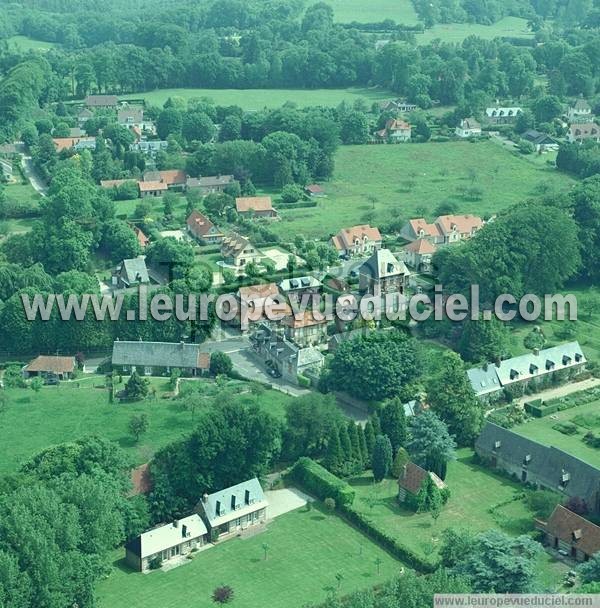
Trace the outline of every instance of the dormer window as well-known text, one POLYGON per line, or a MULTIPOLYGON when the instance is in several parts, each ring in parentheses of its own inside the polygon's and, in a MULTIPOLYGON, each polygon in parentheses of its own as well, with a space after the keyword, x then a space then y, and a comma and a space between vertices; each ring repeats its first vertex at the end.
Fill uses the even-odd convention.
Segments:
POLYGON ((561 476, 561 481, 563 485, 567 485, 566 484, 570 479, 570 475, 567 471, 566 473, 563 469, 561 476))
POLYGON ((501 446, 501 441, 498 440, 494 442, 494 447, 495 449, 499 449, 501 446))
POLYGON ((562 362, 563 366, 564 364, 565 366, 570 364, 572 360, 568 355, 563 355, 562 362))
POLYGON ((531 462, 531 458, 532 458, 530 454, 527 454, 524 458, 524 464, 529 464, 531 462))
POLYGON ((572 532, 572 539, 575 541, 577 541, 581 539, 582 535, 582 531, 581 529, 577 529, 572 532))
POLYGON ((529 373, 531 374, 535 374, 538 372, 538 368, 535 364, 531 364, 529 368, 529 373))
POLYGON ((513 380, 517 378, 518 378, 519 374, 518 370, 512 369, 510 371, 510 379, 513 380))
POLYGON ((548 371, 555 368, 555 363, 552 361, 548 359, 546 362, 545 366, 548 371))
POLYGON ((575 353, 575 360, 576 362, 580 362, 581 361, 583 357, 581 353, 575 353))

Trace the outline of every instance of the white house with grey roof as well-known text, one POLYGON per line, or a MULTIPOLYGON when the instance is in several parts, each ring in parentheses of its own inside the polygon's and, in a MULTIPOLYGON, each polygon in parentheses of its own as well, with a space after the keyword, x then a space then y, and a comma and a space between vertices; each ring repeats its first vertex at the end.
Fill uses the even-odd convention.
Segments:
POLYGON ((113 289, 125 289, 143 284, 150 284, 150 279, 145 260, 145 256, 137 256, 139 257, 128 259, 124 259, 116 268, 112 276, 112 285, 113 289))
POLYGON ((279 283, 279 290, 291 300, 298 302, 302 301, 302 297, 305 295, 314 295, 319 294, 322 288, 322 282, 313 276, 301 276, 303 277, 286 278, 279 283))
POLYGON ((359 269, 359 289, 361 293, 368 293, 372 295, 376 295, 390 293, 404 293, 408 277, 411 274, 403 261, 399 261, 389 249, 378 249, 363 263, 359 269))
POLYGON ((181 556, 184 556, 204 545, 207 540, 207 528, 201 517, 197 514, 165 524, 160 525, 145 532, 128 542, 125 547, 127 565, 140 572, 150 569, 153 560, 158 565, 181 556))
POLYGON ((475 393, 480 399, 492 400, 501 396, 504 389, 517 385, 537 384, 553 378, 558 373, 563 372, 568 375, 574 375, 582 371, 587 361, 578 342, 574 341, 549 348, 534 351, 530 353, 467 370, 467 375, 475 393))
POLYGON ((124 373, 132 373, 136 370, 139 375, 168 375, 174 369, 179 369, 185 376, 196 376, 208 372, 210 365, 210 354, 201 350, 201 345, 182 342, 177 343, 134 341, 122 341, 118 340, 113 343, 112 364, 115 369, 124 373))
POLYGON ((215 536, 221 537, 236 534, 250 527, 262 524, 266 521, 268 502, 257 478, 253 478, 236 485, 211 494, 205 494, 197 508, 210 532, 212 540, 215 540, 215 536))

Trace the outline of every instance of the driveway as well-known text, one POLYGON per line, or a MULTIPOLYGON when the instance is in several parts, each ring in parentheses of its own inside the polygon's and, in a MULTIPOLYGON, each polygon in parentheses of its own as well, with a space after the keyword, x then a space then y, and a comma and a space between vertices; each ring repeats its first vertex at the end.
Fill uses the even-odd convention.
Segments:
POLYGON ((47 188, 46 184, 38 174, 35 168, 31 157, 23 155, 21 158, 21 165, 24 175, 30 182, 33 188, 42 196, 46 196, 47 188))
POLYGON ((543 391, 542 392, 520 398, 517 402, 518 405, 523 406, 525 402, 527 402, 538 399, 545 401, 566 396, 570 394, 595 387, 600 386, 600 378, 590 378, 579 382, 575 382, 543 391))
POLYGON ((267 512, 270 520, 279 516, 304 506, 309 502, 313 502, 314 499, 296 488, 285 488, 285 489, 265 491, 265 495, 269 503, 267 512))

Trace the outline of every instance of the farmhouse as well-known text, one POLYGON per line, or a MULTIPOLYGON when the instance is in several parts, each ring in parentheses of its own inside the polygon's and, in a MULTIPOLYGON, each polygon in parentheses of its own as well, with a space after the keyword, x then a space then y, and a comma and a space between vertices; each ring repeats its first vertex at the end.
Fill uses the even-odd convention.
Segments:
POLYGON ((424 218, 411 219, 401 229, 400 234, 404 239, 411 242, 420 239, 424 239, 435 245, 452 243, 472 237, 476 232, 484 226, 484 222, 480 217, 472 215, 444 215, 438 217, 433 224, 429 224, 424 218))
POLYGON ((544 533, 544 544, 573 558, 578 561, 586 561, 600 551, 600 527, 561 505, 557 505, 546 523, 540 520, 536 524, 536 528, 544 533))
POLYGON ((85 106, 89 108, 115 108, 118 104, 118 100, 117 96, 113 95, 88 95, 84 101, 85 106))
POLYGON ((226 188, 232 186, 237 183, 233 175, 219 175, 215 176, 208 176, 196 178, 187 177, 186 184, 186 190, 196 190, 203 196, 214 193, 220 193, 224 192, 226 188))
POLYGON ((143 375, 162 375, 169 374, 172 369, 180 369, 185 376, 196 376, 208 372, 210 365, 210 354, 202 351, 200 345, 182 342, 176 343, 133 341, 118 341, 113 342, 112 364, 116 369, 124 373, 131 373, 135 371, 143 375))
POLYGON ((198 513, 191 516, 158 526, 139 535, 126 544, 126 561, 128 565, 137 571, 142 572, 151 568, 154 564, 158 565, 185 555, 205 544, 208 530, 198 513))
POLYGON ((578 98, 568 109, 567 115, 569 122, 573 123, 590 122, 592 118, 592 110, 588 102, 582 98, 578 98))
POLYGON ((569 128, 567 135, 567 139, 570 143, 581 142, 589 140, 593 141, 600 142, 600 126, 592 122, 587 122, 583 123, 572 124, 569 128))
POLYGON ((531 484, 539 488, 552 490, 569 497, 577 497, 585 500, 588 509, 597 514, 600 510, 600 470, 585 462, 553 446, 548 447, 487 421, 475 443, 475 450, 480 459, 491 468, 498 469, 510 474, 521 482, 531 484))
POLYGON ((195 209, 187 219, 186 224, 189 234, 204 244, 215 244, 220 242, 223 237, 223 233, 212 223, 210 219, 195 209))
POLYGON ((236 209, 239 214, 244 217, 275 218, 277 217, 277 212, 272 206, 272 201, 270 196, 261 196, 257 197, 240 197, 236 198, 236 209))
POLYGON ((60 380, 64 380, 72 378, 76 369, 76 362, 74 357, 70 356, 52 356, 40 355, 27 364, 23 369, 23 376, 26 378, 38 377, 45 378, 56 378, 60 380))
POLYGON ((408 462, 403 468, 402 472, 398 480, 399 491, 398 496, 399 503, 404 503, 415 497, 419 491, 425 479, 429 476, 440 490, 445 489, 447 486, 434 472, 429 472, 412 462, 408 462))
POLYGON ((578 342, 576 341, 541 350, 536 350, 527 354, 469 369, 467 375, 475 393, 480 399, 493 400, 500 397, 504 389, 515 386, 540 385, 544 380, 549 380, 558 373, 569 376, 574 376, 582 371, 587 361, 578 342))
POLYGON ((383 129, 376 132, 375 135, 376 140, 381 143, 400 143, 410 141, 411 137, 411 125, 403 120, 397 119, 389 119, 383 129))
POLYGON ((376 249, 381 248, 382 238, 378 228, 365 224, 343 229, 336 235, 331 238, 330 243, 338 252, 341 257, 370 254, 376 249))
POLYGON ((239 270, 243 270, 249 262, 257 262, 261 259, 261 254, 252 244, 248 239, 236 233, 231 233, 228 235, 224 236, 221 242, 221 255, 225 263, 239 270))
POLYGON ((459 125, 455 128, 455 134, 460 138, 478 137, 482 135, 482 131, 481 126, 474 118, 466 118, 461 120, 459 125))
POLYGON ((405 263, 419 272, 429 273, 432 269, 432 259, 437 249, 435 244, 424 238, 420 238, 403 247, 404 259, 405 263))
POLYGON ((558 150, 559 146, 558 142, 548 135, 533 129, 529 129, 522 134, 523 139, 533 144, 537 152, 552 151, 558 150))
POLYGON ((139 257, 128 259, 124 259, 116 268, 112 276, 112 285, 114 289, 125 289, 137 285, 150 283, 150 280, 144 256, 137 256, 139 257))
POLYGON ((139 181, 138 184, 139 191, 142 198, 149 197, 158 197, 163 195, 168 189, 167 184, 161 181, 149 181, 145 180, 143 181, 139 181))
POLYGON ((514 123, 519 115, 523 112, 521 107, 510 107, 496 106, 486 108, 485 112, 486 118, 489 123, 498 125, 514 123))
POLYGON ((362 264, 359 270, 359 289, 361 293, 368 293, 371 295, 391 293, 404 293, 409 274, 410 274, 404 262, 398 261, 389 249, 377 249, 367 261, 362 264))
POLYGON ((212 494, 205 494, 197 505, 197 509, 207 526, 213 539, 214 535, 219 537, 228 536, 245 530, 249 527, 264 524, 267 518, 267 510, 268 504, 258 479, 254 478, 212 494))

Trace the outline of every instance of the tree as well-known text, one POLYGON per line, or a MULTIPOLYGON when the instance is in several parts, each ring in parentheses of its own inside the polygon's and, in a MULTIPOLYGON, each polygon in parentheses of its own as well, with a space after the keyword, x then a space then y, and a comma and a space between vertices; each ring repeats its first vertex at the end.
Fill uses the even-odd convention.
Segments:
POLYGON ((410 458, 408 453, 405 448, 401 447, 397 452, 392 465, 391 470, 393 477, 398 479, 402 473, 405 466, 410 462, 410 458))
POLYGON ((183 241, 179 241, 172 237, 165 237, 153 243, 148 247, 146 255, 146 262, 158 270, 164 273, 169 273, 170 280, 185 278, 191 270, 195 262, 195 256, 194 251, 191 245, 183 241))
POLYGON ((367 420, 364 430, 365 444, 367 452, 367 457, 365 460, 365 466, 370 466, 372 461, 373 450, 374 450, 376 434, 375 434, 371 420, 367 420))
POLYGON ((269 547, 269 546, 266 542, 262 544, 262 548, 264 553, 264 560, 266 561, 267 559, 269 547))
POLYGON ((114 261, 120 261, 138 256, 141 252, 140 245, 135 233, 123 220, 114 219, 107 222, 104 226, 101 246, 105 253, 114 261))
POLYGON ((390 440, 394 455, 402 447, 406 444, 407 436, 407 422, 403 404, 401 399, 396 397, 386 401, 380 412, 381 428, 383 434, 387 435, 390 440))
POLYGON ((294 203, 298 201, 303 198, 304 194, 302 188, 295 184, 286 184, 282 189, 281 195, 281 199, 282 203, 294 203))
POLYGON ((215 127, 211 119, 206 113, 200 111, 198 112, 188 112, 183 116, 182 125, 182 135, 189 141, 195 140, 204 143, 211 141, 214 137, 215 133, 215 127))
POLYGON ((411 438, 407 446, 407 450, 414 462, 426 470, 436 473, 441 479, 445 479, 447 463, 455 458, 455 442, 449 434, 447 426, 431 411, 426 411, 411 419, 410 432, 411 438))
POLYGON ((600 582, 600 553, 596 553, 586 562, 578 567, 578 572, 581 582, 585 584, 588 583, 600 582))
POLYGON ((43 379, 38 376, 37 376, 32 379, 30 386, 35 393, 39 392, 43 386, 43 379))
POLYGON ((158 117, 156 125, 158 135, 162 140, 166 140, 168 136, 172 134, 176 135, 180 133, 182 128, 183 120, 181 112, 175 108, 171 107, 167 107, 161 111, 158 117))
POLYGON ((214 589, 212 594, 212 598, 213 602, 221 604, 225 604, 230 602, 233 600, 234 594, 233 588, 229 586, 221 586, 214 589))
POLYGON ((331 428, 328 436, 324 462, 325 467, 334 474, 338 474, 343 466, 344 456, 340 440, 340 434, 336 426, 331 428))
POLYGON ((417 512, 439 512, 442 505, 442 498, 439 490, 432 478, 431 475, 427 474, 418 491, 416 496, 417 512))
POLYGON ((474 439, 480 430, 483 419, 483 412, 467 376, 464 364, 459 355, 451 351, 443 352, 439 372, 429 383, 427 392, 430 404, 433 410, 448 426, 450 433, 455 436, 459 444, 466 445, 474 439))
POLYGON ((509 343, 509 334, 507 326, 494 316, 489 320, 485 320, 481 317, 476 320, 470 319, 465 322, 458 345, 458 350, 463 359, 473 362, 485 361, 486 362, 499 360, 507 355, 509 343))
POLYGON ((344 144, 363 144, 367 142, 369 137, 369 127, 367 118, 365 114, 361 112, 350 110, 343 115, 341 121, 341 139, 344 144))
POLYGON ((233 368, 233 364, 231 359, 228 354, 221 351, 216 351, 211 354, 210 361, 210 370, 211 374, 215 375, 228 375, 232 372, 233 368))
POLYGON ((390 441, 388 437, 383 435, 379 435, 376 437, 372 460, 372 467, 374 480, 378 482, 382 481, 390 472, 392 464, 392 449, 390 441))
POLYGON ((142 400, 148 396, 149 390, 149 380, 141 376, 134 370, 125 386, 125 392, 127 399, 135 401, 142 400))
POLYGON ((149 425, 148 416, 144 413, 132 416, 129 421, 128 426, 129 432, 134 438, 137 443, 141 436, 147 432, 149 425))

